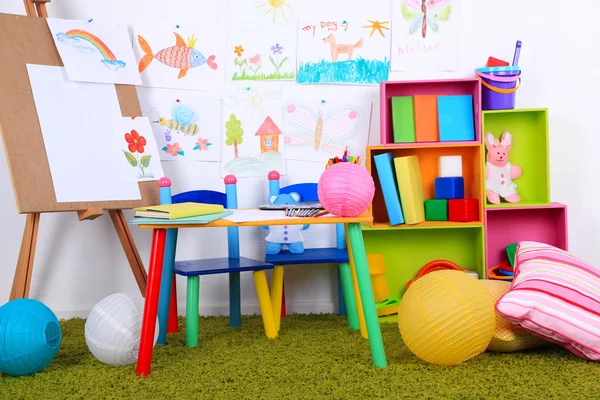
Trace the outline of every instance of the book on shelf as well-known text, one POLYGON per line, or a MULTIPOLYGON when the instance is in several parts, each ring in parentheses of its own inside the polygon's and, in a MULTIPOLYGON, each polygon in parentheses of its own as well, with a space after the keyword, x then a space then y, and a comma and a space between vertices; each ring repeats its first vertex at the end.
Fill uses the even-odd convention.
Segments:
POLYGON ((186 202, 184 203, 159 205, 147 207, 139 207, 134 209, 135 213, 135 217, 165 219, 169 219, 169 220, 213 214, 221 213, 225 210, 222 205, 210 204, 204 203, 186 202))
POLYGON ((425 221, 424 202, 424 195, 423 186, 418 156, 412 154, 411 156, 399 157, 394 158, 394 162, 400 197, 402 204, 404 217, 407 224, 416 224, 425 221))
POLYGON ((374 159, 380 184, 382 191, 389 219, 390 225, 397 225, 405 223, 398 189, 397 185, 397 181, 394 169, 393 153, 389 152, 374 156, 374 159))

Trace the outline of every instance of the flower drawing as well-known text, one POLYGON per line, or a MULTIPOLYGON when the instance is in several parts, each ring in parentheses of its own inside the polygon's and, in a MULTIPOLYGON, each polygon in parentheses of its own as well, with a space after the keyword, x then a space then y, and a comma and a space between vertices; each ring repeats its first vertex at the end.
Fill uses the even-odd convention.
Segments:
POLYGON ((273 55, 278 55, 282 54, 283 49, 284 48, 280 46, 279 43, 275 43, 277 44, 271 47, 271 51, 273 52, 273 55))
POLYGON ((248 58, 248 61, 251 66, 247 68, 254 73, 255 77, 257 73, 261 67, 262 60, 260 54, 255 54, 255 55, 248 58))
POLYGON ((179 143, 177 142, 176 142, 172 144, 169 143, 165 145, 162 149, 164 151, 174 157, 179 155, 184 156, 184 153, 179 143))
POLYGON ((149 173, 144 169, 149 167, 152 155, 144 155, 140 157, 140 154, 144 154, 144 147, 147 143, 145 138, 139 134, 136 130, 131 130, 131 132, 125 133, 124 138, 129 152, 122 150, 129 164, 133 167, 139 168, 142 172, 138 175, 138 179, 143 178, 154 178, 153 173, 149 173))
POLYGON ((245 68, 242 68, 247 65, 247 60, 241 58, 242 54, 244 51, 243 47, 241 45, 239 46, 234 46, 234 52, 237 56, 234 60, 234 65, 238 67, 239 67, 239 72, 242 76, 245 72, 245 68))
POLYGON ((272 55, 269 55, 269 60, 271 63, 275 68, 278 75, 280 74, 280 70, 285 62, 288 60, 288 56, 284 57, 280 62, 279 56, 283 54, 283 52, 284 48, 277 43, 275 45, 271 47, 272 55))
POLYGON ((133 130, 129 133, 125 133, 125 139, 128 144, 128 148, 131 153, 136 153, 134 152, 143 153, 144 151, 144 147, 146 144, 146 139, 142 136, 135 130, 133 130))
POLYGON ((193 150, 197 150, 201 151, 204 150, 208 150, 208 146, 210 146, 212 145, 208 140, 201 137, 199 137, 195 144, 195 145, 193 148, 193 150))

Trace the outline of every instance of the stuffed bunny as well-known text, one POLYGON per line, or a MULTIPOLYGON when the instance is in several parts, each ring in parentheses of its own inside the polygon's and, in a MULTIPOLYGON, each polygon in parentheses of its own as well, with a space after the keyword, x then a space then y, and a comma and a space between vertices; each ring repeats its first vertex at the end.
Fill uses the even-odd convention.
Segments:
POLYGON ((512 180, 521 177, 522 171, 520 167, 512 165, 509 161, 510 152, 512 148, 512 134, 506 130, 502 135, 500 140, 496 139, 492 133, 487 132, 485 136, 485 144, 488 151, 487 155, 486 170, 486 193, 488 201, 493 204, 499 204, 502 198, 511 203, 516 203, 520 201, 520 197, 516 190, 517 185, 512 180))

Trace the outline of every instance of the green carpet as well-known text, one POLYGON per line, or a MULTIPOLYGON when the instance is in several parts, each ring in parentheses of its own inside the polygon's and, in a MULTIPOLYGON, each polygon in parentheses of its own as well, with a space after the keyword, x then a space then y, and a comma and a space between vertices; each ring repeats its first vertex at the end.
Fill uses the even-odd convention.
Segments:
POLYGON ((486 353, 457 367, 440 367, 427 364, 414 357, 403 344, 396 324, 381 324, 389 367, 379 370, 372 366, 368 343, 359 333, 348 328, 345 319, 334 315, 292 315, 283 319, 280 338, 270 341, 264 336, 260 316, 243 317, 241 329, 229 328, 227 318, 200 318, 200 347, 184 348, 185 333, 184 320, 180 320, 181 332, 169 336, 169 345, 155 348, 151 375, 145 379, 135 375, 135 366, 112 367, 99 363, 87 349, 84 336, 84 319, 63 320, 63 341, 58 355, 50 365, 36 375, 17 378, 0 375, 0 398, 5 399, 154 399, 359 399, 374 398, 397 399, 555 399, 597 398, 600 385, 600 365, 582 360, 557 347, 516 354, 500 354, 486 353))

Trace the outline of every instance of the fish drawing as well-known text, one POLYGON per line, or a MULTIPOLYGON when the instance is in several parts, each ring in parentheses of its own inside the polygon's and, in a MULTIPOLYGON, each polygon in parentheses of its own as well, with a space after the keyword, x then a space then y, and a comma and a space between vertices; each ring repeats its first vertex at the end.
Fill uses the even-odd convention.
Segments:
POLYGON ((215 56, 211 55, 207 59, 201 52, 194 48, 197 39, 193 36, 188 38, 188 44, 185 43, 181 36, 174 32, 176 39, 176 45, 162 49, 154 55, 148 43, 142 36, 138 35, 138 41, 145 54, 142 58, 139 64, 139 73, 143 72, 154 59, 156 59, 163 64, 180 70, 178 80, 184 77, 189 69, 198 67, 206 63, 212 70, 217 69, 218 65, 214 62, 215 56))

